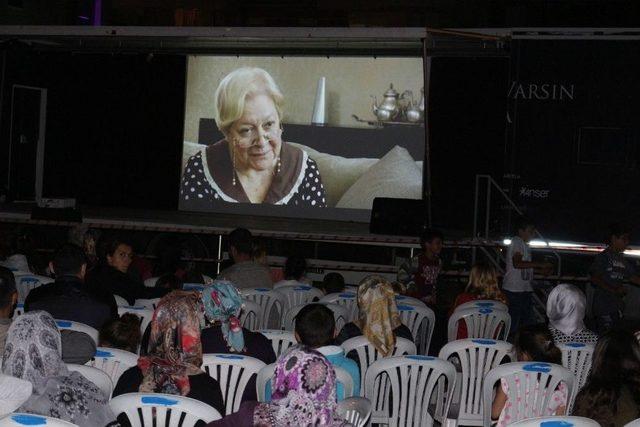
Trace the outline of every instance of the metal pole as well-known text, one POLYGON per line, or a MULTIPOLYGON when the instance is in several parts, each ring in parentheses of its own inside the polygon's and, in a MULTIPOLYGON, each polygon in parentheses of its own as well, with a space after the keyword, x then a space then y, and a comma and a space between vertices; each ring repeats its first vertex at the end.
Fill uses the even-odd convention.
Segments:
POLYGON ((217 261, 216 260, 217 267, 217 273, 219 276, 221 266, 222 248, 222 236, 221 233, 218 237, 218 242, 217 261))
MULTIPOLYGON (((473 239, 475 240, 477 237, 477 227, 478 205, 479 199, 478 201, 479 183, 479 175, 476 175, 475 180, 474 206, 473 225, 473 239)), ((475 264, 476 260, 476 256, 477 250, 475 244, 472 249, 472 264, 475 264)))

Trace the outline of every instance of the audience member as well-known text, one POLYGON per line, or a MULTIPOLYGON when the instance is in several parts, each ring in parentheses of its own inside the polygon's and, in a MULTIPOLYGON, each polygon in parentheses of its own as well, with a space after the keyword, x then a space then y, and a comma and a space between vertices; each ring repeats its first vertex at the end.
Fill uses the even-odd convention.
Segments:
POLYGON ((56 252, 50 264, 50 269, 56 276, 56 282, 39 286, 30 291, 25 301, 25 311, 42 310, 46 311, 56 318, 84 323, 99 330, 107 321, 117 316, 117 306, 113 297, 109 295, 98 296, 87 288, 84 282, 87 267, 85 255, 81 248, 71 243, 67 243, 60 247, 56 252))
POLYGON ((174 236, 168 236, 161 239, 158 243, 154 252, 156 256, 156 260, 154 264, 152 272, 154 277, 158 277, 170 274, 174 275, 180 279, 184 279, 185 269, 182 260, 182 252, 180 240, 174 236))
POLYGON ((234 264, 224 270, 219 274, 218 278, 232 282, 239 288, 272 288, 272 283, 269 270, 265 267, 252 259, 253 245, 252 236, 248 229, 241 228, 237 228, 230 233, 228 237, 229 252, 234 262, 234 264))
MULTIPOLYGON (((215 408, 221 415, 225 413, 222 395, 218 382, 201 369, 202 361, 202 345, 200 337, 201 318, 202 314, 200 295, 194 292, 175 291, 162 298, 157 307, 150 325, 150 338, 148 355, 139 357, 138 365, 129 369, 122 374, 113 392, 114 397, 122 394, 135 392, 164 393, 186 396, 203 402, 215 408)), ((121 416, 117 419, 124 425, 128 425, 126 418, 121 416)))
POLYGON ((305 276, 307 265, 305 258, 295 255, 288 257, 285 263, 284 274, 284 280, 279 281, 274 286, 274 290, 285 286, 309 286, 305 276))
POLYGON ((7 267, 0 267, 0 350, 4 349, 7 334, 12 321, 12 317, 17 303, 18 294, 16 288, 15 278, 12 272, 7 267))
POLYGON ((132 275, 128 274, 129 269, 133 256, 133 249, 129 244, 117 237, 110 238, 101 243, 101 260, 99 265, 94 268, 87 276, 87 282, 89 289, 93 292, 107 293, 113 295, 117 295, 127 300, 129 305, 134 305, 136 299, 143 299, 156 298, 166 294, 168 290, 161 288, 148 288, 138 279, 132 275))
POLYGON ((517 235, 512 238, 506 254, 506 270, 503 281, 503 290, 509 303, 509 313, 511 317, 511 331, 518 331, 521 326, 526 326, 536 321, 533 312, 533 289, 531 283, 533 279, 534 270, 539 270, 544 274, 550 274, 553 266, 548 263, 533 262, 528 242, 534 237, 536 231, 535 226, 529 219, 522 217, 516 221, 515 231, 517 235))
MULTIPOLYGON (((554 345, 551 334, 545 325, 530 325, 521 328, 516 335, 515 340, 517 359, 522 362, 546 362, 560 365, 562 356, 560 350, 554 345)), ((492 407, 492 419, 498 419, 497 427, 503 427, 514 421, 518 406, 511 403, 508 396, 509 390, 508 384, 505 379, 501 379, 500 384, 497 388, 492 407)), ((532 417, 538 417, 565 414, 568 400, 568 391, 564 382, 560 382, 558 388, 554 390, 548 406, 542 413, 537 413, 535 408, 531 414, 532 417)), ((526 378, 532 377, 535 382, 535 374, 525 374, 526 378)))
POLYGON ((2 373, 31 382, 34 391, 31 397, 19 407, 18 411, 57 418, 68 421, 81 427, 105 426, 114 421, 115 417, 108 405, 109 398, 95 385, 76 372, 69 371, 61 357, 61 335, 51 315, 43 311, 33 311, 22 315, 13 321, 8 334, 2 365, 2 373))
MULTIPOLYGON (((340 346, 334 345, 337 333, 333 311, 323 304, 308 304, 300 310, 295 319, 295 336, 297 341, 301 344, 314 349, 326 357, 331 364, 346 370, 353 380, 354 388, 354 396, 360 396, 360 370, 357 364, 352 360, 346 357, 344 351, 340 346)), ((345 398, 343 387, 341 383, 337 383, 337 391, 338 401, 345 398)))
POLYGON ((596 256, 590 270, 591 281, 593 288, 593 297, 592 312, 596 322, 596 330, 601 335, 618 325, 621 320, 621 314, 624 310, 623 296, 627 293, 623 282, 628 281, 636 285, 640 285, 640 277, 631 263, 624 258, 624 252, 629 244, 630 234, 628 228, 621 224, 612 224, 610 228, 608 244, 607 248, 596 256))
POLYGON ((95 229, 91 229, 85 224, 80 224, 79 226, 73 227, 69 230, 69 235, 68 237, 69 243, 75 244, 83 249, 87 262, 87 270, 89 270, 96 266, 98 262, 97 247, 97 243, 100 237, 100 231, 95 229))
POLYGON ((390 355, 394 348, 397 336, 413 341, 414 339, 409 328, 401 323, 395 300, 395 295, 390 283, 383 276, 371 275, 362 280, 358 288, 358 295, 359 319, 354 322, 347 323, 336 337, 336 342, 338 346, 348 339, 358 336, 364 335, 384 357, 390 355))
POLYGON ((555 344, 563 344, 571 342, 578 342, 590 344, 595 344, 598 340, 598 336, 593 332, 586 328, 584 321, 586 310, 586 298, 583 292, 573 285, 565 284, 558 284, 550 293, 547 298, 546 309, 547 316, 549 320, 549 329, 553 337, 555 344))
MULTIPOLYGON (((493 300, 507 304, 506 298, 500 290, 498 286, 498 278, 496 270, 493 266, 486 264, 477 264, 472 267, 469 278, 468 284, 464 292, 458 295, 451 310, 450 315, 459 306, 465 303, 476 300, 493 300)), ((468 337, 466 323, 464 322, 459 322, 457 339, 463 339, 468 337)))
POLYGON ((398 272, 398 281, 405 284, 407 288, 406 294, 413 297, 420 299, 426 303, 432 305, 436 305, 436 291, 437 279, 442 266, 440 255, 442 249, 444 237, 441 231, 429 229, 423 232, 420 238, 420 244, 422 249, 422 253, 414 257, 407 263, 402 264, 398 272))
POLYGON ((99 336, 99 345, 102 347, 114 348, 128 351, 136 354, 141 341, 140 322, 140 318, 134 314, 130 313, 125 313, 120 318, 109 321, 100 329, 99 336))
POLYGON ((316 351, 303 346, 294 346, 278 358, 272 383, 274 391, 271 403, 244 402, 241 406, 239 411, 207 425, 207 427, 240 427, 321 426, 334 427, 351 425, 337 415, 336 390, 336 381, 335 372, 325 357, 316 351))
POLYGON ((155 284, 155 288, 162 288, 172 290, 182 290, 183 285, 183 281, 174 274, 173 273, 169 273, 163 275, 158 278, 155 284))
MULTIPOLYGON (((274 363, 276 358, 273 348, 269 340, 261 334, 241 327, 239 319, 242 307, 242 300, 236 288, 230 281, 214 281, 212 285, 202 292, 203 303, 205 312, 205 316, 212 325, 202 330, 201 334, 203 353, 228 353, 241 354, 261 360, 266 364, 274 363)), ((255 381, 255 377, 250 379, 241 401, 257 400, 255 381)))
POLYGON ((0 374, 0 418, 1 418, 14 412, 28 400, 32 393, 33 387, 31 382, 13 377, 8 375, 0 374))
POLYGON ((282 267, 271 267, 269 264, 267 251, 265 243, 261 240, 254 240, 253 244, 252 257, 253 261, 264 266, 268 270, 270 274, 270 278, 272 283, 276 283, 284 279, 284 272, 282 267))
POLYGON ((36 244, 33 232, 28 227, 17 231, 11 238, 8 257, 0 263, 0 265, 8 268, 13 271, 30 273, 35 274, 43 274, 45 273, 41 258, 36 251, 36 244))
POLYGON ((320 286, 323 291, 324 291, 325 295, 342 292, 345 290, 345 281, 343 276, 339 273, 334 272, 330 272, 325 275, 322 282, 320 286))
POLYGON ((632 333, 620 330, 612 330, 601 337, 596 346, 592 361, 591 371, 586 383, 577 395, 572 415, 586 417, 594 420, 602 426, 623 426, 640 417, 640 346, 632 333))

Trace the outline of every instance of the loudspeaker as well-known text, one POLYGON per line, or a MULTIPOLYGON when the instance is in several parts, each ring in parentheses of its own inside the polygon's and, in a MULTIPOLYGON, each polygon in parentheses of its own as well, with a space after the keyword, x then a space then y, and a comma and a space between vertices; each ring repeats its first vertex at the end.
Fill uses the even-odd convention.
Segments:
POLYGON ((375 198, 373 204, 370 222, 370 233, 375 234, 413 236, 418 236, 428 227, 427 220, 427 206, 425 200, 390 198, 375 198))

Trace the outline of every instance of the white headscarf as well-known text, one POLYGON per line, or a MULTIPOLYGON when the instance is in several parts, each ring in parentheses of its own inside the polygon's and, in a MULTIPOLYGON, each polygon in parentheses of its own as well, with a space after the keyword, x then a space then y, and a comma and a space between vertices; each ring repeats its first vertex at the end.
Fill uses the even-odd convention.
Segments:
POLYGON ((567 284, 558 284, 550 293, 547 300, 546 310, 550 325, 556 329, 567 335, 572 335, 585 329, 584 319, 586 311, 586 296, 576 286, 567 284))

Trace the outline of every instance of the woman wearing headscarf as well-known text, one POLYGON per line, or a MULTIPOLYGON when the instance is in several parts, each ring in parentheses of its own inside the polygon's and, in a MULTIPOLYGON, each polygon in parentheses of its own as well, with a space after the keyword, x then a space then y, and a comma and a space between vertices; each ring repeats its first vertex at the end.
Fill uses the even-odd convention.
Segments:
POLYGON ((45 311, 34 311, 25 313, 14 320, 9 330, 2 362, 2 373, 30 382, 33 388, 31 396, 18 408, 18 412, 23 412, 52 417, 68 421, 81 427, 108 426, 116 420, 108 405, 109 397, 104 395, 97 386, 78 373, 69 371, 61 358, 61 335, 52 316, 45 311))
POLYGON ((383 277, 375 275, 371 275, 362 280, 359 285, 357 295, 358 300, 359 316, 357 321, 346 324, 336 338, 338 346, 348 339, 363 335, 368 339, 383 356, 391 354, 395 345, 397 336, 413 341, 414 339, 409 329, 401 323, 395 299, 395 294, 391 283, 383 277))
POLYGON ((242 404, 239 411, 226 417, 221 420, 208 424, 207 427, 243 427, 247 426, 266 427, 295 426, 321 426, 336 427, 349 425, 336 414, 336 378, 334 370, 326 359, 316 351, 304 346, 293 346, 278 359, 271 383, 273 392, 271 403, 246 402, 242 404))
POLYGON ((577 342, 591 344, 595 344, 598 340, 598 335, 586 328, 584 321, 586 309, 586 296, 575 286, 567 284, 558 284, 550 293, 547 300, 546 310, 549 321, 549 329, 553 336, 554 341, 556 345, 571 342, 577 342))
MULTIPOLYGON (((263 335, 241 327, 239 319, 242 308, 242 299, 236 287, 230 281, 217 280, 203 290, 202 294, 205 316, 210 325, 202 331, 202 344, 204 353, 229 353, 246 355, 261 360, 266 364, 270 364, 276 361, 275 353, 269 340, 263 335)), ((255 376, 248 383, 241 401, 257 400, 255 382, 255 376)))
POLYGON ((200 368, 202 364, 202 346, 200 338, 200 332, 203 321, 201 301, 199 294, 195 292, 174 291, 160 300, 152 318, 148 354, 138 359, 138 364, 124 372, 116 386, 112 396, 134 392, 165 393, 189 397, 203 402, 211 406, 224 415, 225 411, 219 383, 200 368))

